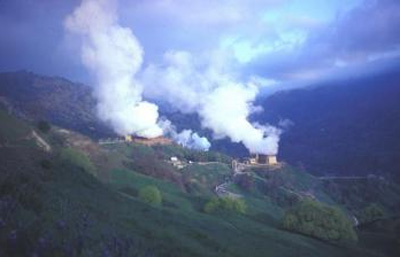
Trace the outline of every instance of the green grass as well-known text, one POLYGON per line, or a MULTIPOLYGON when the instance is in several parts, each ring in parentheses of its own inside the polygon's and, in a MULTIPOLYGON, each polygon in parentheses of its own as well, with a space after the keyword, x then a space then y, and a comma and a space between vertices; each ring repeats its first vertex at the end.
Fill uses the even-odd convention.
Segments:
MULTIPOLYGON (((245 214, 220 213, 208 214, 203 212, 204 204, 211 198, 214 185, 221 184, 230 173, 229 166, 220 164, 204 165, 192 165, 182 170, 169 169, 169 171, 180 175, 184 185, 145 175, 142 170, 123 168, 120 162, 125 161, 138 162, 133 156, 157 156, 157 150, 143 146, 122 144, 107 147, 110 152, 107 156, 109 163, 116 163, 118 167, 107 169, 103 182, 77 165, 73 158, 61 161, 56 154, 45 153, 34 147, 23 150, 13 149, 0 149, 2 161, 0 168, 0 200, 3 205, 9 199, 16 203, 16 208, 0 208, 0 217, 5 224, 0 230, 0 256, 21 256, 32 255, 39 243, 45 242, 49 256, 66 256, 65 250, 70 246, 77 256, 81 245, 80 256, 103 256, 106 249, 114 256, 241 256, 346 256, 382 256, 376 252, 385 252, 377 246, 364 247, 374 238, 383 240, 385 233, 375 237, 375 231, 361 231, 360 245, 349 247, 331 245, 321 241, 282 230, 280 223, 284 209, 275 203, 270 195, 266 194, 259 187, 254 191, 243 191, 235 185, 228 189, 243 194, 243 199, 248 207, 245 214), (137 191, 146 186, 156 186, 162 194, 163 204, 156 206, 144 203, 137 196, 137 191), (17 231, 18 255, 14 252, 7 239, 13 231, 17 231), (198 189, 190 193, 185 183, 189 181, 197 181, 198 189), (39 162, 45 158, 51 162, 50 167, 41 167, 39 162)), ((287 177, 290 183, 283 185, 295 189, 308 190, 309 177, 299 178, 303 175, 290 170, 287 177)), ((257 182, 274 179, 264 174, 258 173, 257 182)), ((13 125, 17 127, 15 131, 30 127, 18 122, 13 125)), ((285 173, 275 175, 277 180, 285 180, 285 173)), ((151 159, 160 165, 168 165, 161 159, 151 159)), ((393 248, 393 240, 389 245, 393 248)))
POLYGON ((181 170, 184 180, 186 181, 193 187, 192 194, 203 195, 208 197, 214 194, 214 190, 216 186, 223 183, 226 178, 230 177, 231 173, 232 173, 228 165, 216 163, 204 165, 200 165, 195 163, 187 166, 181 170))
POLYGON ((143 254, 148 250, 158 256, 304 256, 320 256, 322 252, 326 256, 342 256, 347 252, 360 250, 340 248, 306 237, 281 230, 278 225, 267 222, 251 212, 245 215, 208 215, 194 208, 196 199, 176 188, 174 184, 152 178, 127 170, 115 170, 111 186, 105 185, 96 180, 93 176, 74 166, 54 163, 53 174, 50 181, 36 181, 43 185, 42 190, 37 196, 44 203, 40 211, 33 212, 21 205, 22 209, 16 217, 26 216, 24 224, 19 226, 19 231, 29 231, 28 235, 34 241, 46 235, 51 235, 51 243, 61 247, 63 241, 75 243, 83 233, 85 249, 81 256, 97 256, 108 243, 109 236, 114 236, 119 239, 128 237, 136 242, 138 254, 143 254), (174 203, 176 207, 166 206, 153 206, 144 203, 134 196, 129 196, 119 193, 119 189, 128 186, 138 189, 146 185, 156 185, 160 190, 165 200, 174 203), (67 226, 62 232, 56 225, 61 219, 67 226), (90 221, 87 228, 83 228, 86 216, 90 221))
POLYGON ((28 146, 33 144, 27 144, 27 143, 25 138, 30 135, 31 128, 26 124, 15 118, 7 113, 4 109, 0 108, 0 143, 6 144, 10 144, 15 146, 18 145, 26 145, 28 146))
MULTIPOLYGON (((173 184, 160 180, 155 179, 151 177, 125 169, 111 170, 111 175, 110 186, 126 194, 127 188, 133 189, 130 192, 137 192, 142 188, 146 186, 153 185, 158 187, 162 193, 163 201, 168 203, 172 203, 172 205, 185 210, 193 210, 191 202, 187 199, 187 195, 185 194, 178 188, 173 184)), ((135 194, 130 194, 131 196, 135 196, 135 194)))

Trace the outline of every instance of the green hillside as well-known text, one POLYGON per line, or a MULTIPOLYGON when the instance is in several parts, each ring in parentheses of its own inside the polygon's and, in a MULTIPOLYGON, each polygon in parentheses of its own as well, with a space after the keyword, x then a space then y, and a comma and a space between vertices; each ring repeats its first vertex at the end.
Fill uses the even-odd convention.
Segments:
MULTIPOLYGON (((359 231, 359 243, 346 245, 329 243, 318 239, 284 230, 281 223, 285 211, 295 205, 298 197, 312 197, 332 205, 342 206, 325 190, 318 179, 286 164, 280 169, 265 170, 257 169, 234 176, 227 163, 228 159, 217 153, 194 153, 177 146, 161 147, 149 147, 133 144, 120 144, 100 146, 89 138, 54 127, 47 134, 38 132, 35 125, 24 123, 0 110, 1 125, 0 170, 0 256, 72 256, 322 256, 396 256, 396 233, 374 233, 371 227, 359 231), (215 187, 225 183, 228 192, 239 195, 247 207, 244 214, 227 211, 208 214, 204 212, 204 207, 215 195, 215 187), (139 198, 139 193, 145 186, 156 186, 161 193, 162 204, 148 204, 139 198), (22 139, 36 129, 38 135, 51 144, 51 151, 46 151, 36 143, 36 139, 22 139), (385 251, 370 242, 374 240, 382 240, 385 236, 392 238, 386 243, 391 247, 385 251), (168 162, 171 156, 177 156, 186 165, 181 170, 168 162), (192 161, 195 155, 198 161, 192 161)), ((394 200, 399 196, 393 193, 394 200)))

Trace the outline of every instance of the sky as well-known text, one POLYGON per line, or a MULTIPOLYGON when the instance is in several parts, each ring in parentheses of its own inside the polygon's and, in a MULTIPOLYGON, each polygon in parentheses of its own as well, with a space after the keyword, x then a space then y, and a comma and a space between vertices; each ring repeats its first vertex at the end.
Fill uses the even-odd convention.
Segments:
POLYGON ((99 118, 107 123, 120 135, 132 134, 148 138, 168 135, 178 142, 199 149, 207 150, 211 145, 208 139, 192 130, 176 131, 176 127, 158 111, 160 102, 166 103, 183 113, 194 113, 198 115, 202 128, 211 129, 213 139, 229 138, 232 142, 241 143, 251 152, 276 155, 279 150, 280 135, 286 130, 278 124, 260 124, 249 119, 250 114, 264 111, 255 103, 258 96, 278 91, 322 82, 327 80, 353 78, 381 71, 400 62, 400 4, 398 0, 186 0, 0 0, 0 71, 27 70, 50 76, 59 76, 92 86, 93 94, 97 101, 97 113, 99 118))
MULTIPOLYGON (((166 64, 166 54, 173 52, 189 53, 195 60, 197 69, 215 66, 227 71, 238 79, 244 81, 253 80, 265 87, 284 88, 288 85, 301 85, 311 81, 347 75, 354 70, 358 72, 375 63, 391 62, 400 55, 400 2, 394 0, 243 0, 138 0, 130 1, 126 0, 114 1, 117 5, 118 20, 121 26, 129 27, 140 43, 144 51, 143 70, 150 65, 162 66, 166 64)), ((81 63, 78 40, 66 32, 64 26, 66 17, 80 4, 79 0, 62 1, 46 0, 0 0, 0 71, 27 70, 50 76, 62 76, 72 80, 91 84, 92 79, 81 63)))

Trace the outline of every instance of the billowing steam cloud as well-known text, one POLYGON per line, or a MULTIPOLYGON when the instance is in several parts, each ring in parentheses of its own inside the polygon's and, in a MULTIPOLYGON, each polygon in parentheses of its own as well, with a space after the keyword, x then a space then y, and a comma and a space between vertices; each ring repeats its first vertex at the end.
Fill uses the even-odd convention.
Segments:
POLYGON ((136 134, 140 136, 151 138, 162 135, 162 129, 157 125, 158 113, 158 107, 151 103, 142 100, 142 95, 143 87, 134 77, 139 70, 143 61, 143 49, 135 37, 130 29, 119 26, 114 1, 106 0, 83 0, 80 6, 66 19, 65 24, 66 29, 70 32, 79 35, 82 40, 82 60, 84 64, 93 74, 96 78, 98 83, 95 88, 95 92, 98 102, 98 109, 99 117, 105 121, 110 123, 118 134, 136 134))
POLYGON ((112 0, 83 0, 80 6, 66 19, 65 26, 67 30, 82 37, 82 58, 84 65, 97 77, 98 85, 95 89, 99 103, 98 110, 101 118, 111 123, 118 134, 135 134, 146 137, 156 137, 164 133, 175 139, 179 143, 188 147, 205 150, 210 147, 209 141, 188 129, 178 134, 172 125, 158 120, 158 106, 142 100, 142 92, 152 97, 165 100, 185 113, 198 113, 201 118, 202 126, 213 130, 215 138, 229 137, 233 142, 241 142, 252 152, 268 154, 277 154, 279 138, 281 131, 275 127, 252 124, 248 121, 248 116, 258 108, 252 105, 258 93, 258 87, 253 83, 242 83, 232 76, 228 69, 226 56, 223 51, 208 52, 206 59, 199 56, 194 57, 189 52, 177 51, 166 52, 162 65, 151 64, 142 71, 143 50, 130 29, 119 26, 115 6, 112 0))
POLYGON ((276 154, 278 150, 279 137, 281 133, 281 130, 272 126, 264 126, 257 124, 252 124, 248 121, 248 117, 252 112, 258 109, 252 104, 258 93, 258 87, 252 83, 240 83, 230 75, 223 63, 219 62, 208 61, 206 65, 195 62, 195 58, 189 52, 169 52, 165 55, 163 65, 151 65, 142 73, 142 81, 146 86, 147 91, 145 93, 153 97, 158 97, 166 100, 178 108, 183 112, 196 112, 200 115, 203 127, 211 129, 214 133, 214 138, 221 138, 228 137, 234 142, 242 142, 251 152, 269 154, 276 154))
POLYGON ((202 137, 200 136, 196 133, 191 130, 187 129, 182 131, 179 134, 176 129, 176 128, 170 121, 166 119, 162 119, 159 123, 163 130, 165 135, 169 136, 171 138, 176 142, 184 147, 186 147, 192 149, 206 151, 211 147, 211 144, 206 137, 202 137))

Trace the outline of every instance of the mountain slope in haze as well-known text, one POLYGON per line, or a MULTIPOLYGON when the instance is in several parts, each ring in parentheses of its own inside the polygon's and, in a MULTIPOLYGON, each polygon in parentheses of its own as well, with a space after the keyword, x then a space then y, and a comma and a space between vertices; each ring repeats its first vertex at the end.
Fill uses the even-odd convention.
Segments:
MULTIPOLYGON (((265 98, 258 99, 258 104, 263 106, 265 112, 253 115, 252 120, 262 123, 278 124, 280 120, 287 119, 294 123, 282 135, 278 157, 283 160, 318 175, 366 175, 371 173, 399 177, 400 163, 396 160, 400 153, 400 137, 396 136, 400 128, 400 97, 400 72, 393 71, 363 79, 359 78, 332 82, 322 86, 279 92, 265 98)), ((46 119, 54 124, 81 132, 93 138, 98 138, 115 135, 110 129, 96 117, 95 108, 96 103, 89 87, 60 78, 54 78, 37 75, 27 72, 0 73, 0 101, 22 115, 34 120, 46 119)), ((160 113, 172 121, 179 130, 186 128, 201 132, 199 133, 212 139, 212 132, 201 127, 198 115, 182 114, 161 105, 160 113)), ((243 145, 230 143, 229 139, 212 140, 212 150, 221 151, 230 155, 239 157, 249 155, 243 145)))
POLYGON ((316 174, 325 175, 354 175, 381 174, 387 176, 399 176, 400 164, 398 157, 400 153, 400 138, 398 134, 400 130, 400 71, 393 71, 386 74, 344 81, 331 82, 329 85, 280 92, 259 101, 263 107, 265 111, 252 117, 259 122, 271 122, 276 123, 281 119, 288 119, 293 123, 281 137, 279 157, 291 163, 300 166, 316 174))
POLYGON ((8 72, 0 73, 0 103, 6 106, 17 114, 29 120, 47 120, 54 124, 81 132, 85 134, 89 134, 93 137, 108 135, 112 134, 111 130, 97 118, 95 108, 96 102, 92 95, 91 88, 82 84, 72 82, 63 78, 42 76, 30 72, 22 71, 16 72, 8 72))

